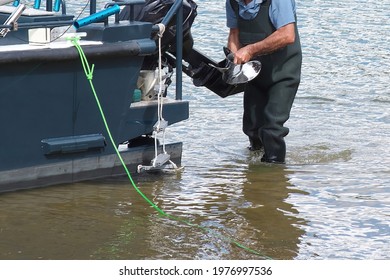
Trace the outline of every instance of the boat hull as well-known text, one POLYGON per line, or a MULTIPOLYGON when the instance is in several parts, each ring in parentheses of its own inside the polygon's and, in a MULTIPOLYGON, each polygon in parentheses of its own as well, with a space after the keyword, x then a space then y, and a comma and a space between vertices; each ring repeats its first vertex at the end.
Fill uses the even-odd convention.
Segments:
MULTIPOLYGON (((106 155, 61 161, 55 163, 38 165, 0 172, 0 192, 6 192, 68 183, 73 183, 88 180, 127 175, 124 168, 116 154, 108 154, 106 155)), ((135 175, 138 165, 150 165, 155 155, 154 146, 144 146, 121 149, 121 155, 130 173, 135 175)), ((181 165, 182 143, 170 143, 165 146, 166 152, 170 154, 172 161, 179 166, 181 165)))
MULTIPOLYGON (((79 40, 91 68, 93 64, 93 75, 87 75, 84 71, 77 49, 68 41, 40 45, 28 44, 12 44, 15 38, 11 37, 10 44, 3 38, 0 45, 0 133, 0 192, 114 176, 124 174, 124 170, 120 163, 106 127, 106 122, 117 147, 129 143, 129 148, 124 149, 121 153, 131 172, 135 172, 138 165, 150 165, 150 161, 155 157, 153 143, 132 145, 132 140, 143 138, 147 139, 153 134, 154 126, 159 119, 158 112, 159 105, 156 100, 136 102, 133 98, 139 76, 145 57, 156 55, 156 42, 151 38, 152 24, 141 22, 130 22, 111 25, 98 24, 83 28, 83 32, 93 35, 91 40, 79 40)), ((185 101, 164 97, 163 118, 171 125, 189 118, 189 103, 185 101)), ((181 143, 167 144, 167 150, 175 164, 180 165, 182 148, 181 143)))

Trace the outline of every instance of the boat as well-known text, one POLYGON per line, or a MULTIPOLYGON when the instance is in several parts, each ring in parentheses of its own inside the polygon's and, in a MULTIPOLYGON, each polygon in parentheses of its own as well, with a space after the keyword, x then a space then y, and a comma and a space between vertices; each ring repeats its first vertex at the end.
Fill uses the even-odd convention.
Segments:
POLYGON ((0 192, 6 192, 122 175, 125 171, 118 156, 118 152, 131 173, 155 170, 166 166, 177 167, 181 165, 182 142, 165 143, 158 133, 165 132, 165 128, 189 118, 189 102, 182 99, 182 55, 188 45, 191 50, 191 37, 188 30, 196 13, 196 5, 191 1, 162 1, 171 3, 159 24, 136 18, 138 9, 151 1, 137 0, 107 2, 103 10, 97 11, 96 0, 90 0, 89 15, 81 19, 67 12, 65 1, 58 0, 36 1, 31 8, 17 1, 2 1, 0 3, 0 154, 0 192), (74 43, 79 45, 88 61, 93 67, 93 77, 88 78, 83 70, 80 53, 74 43), (171 54, 174 58, 169 65, 160 58, 160 52, 171 54), (190 16, 184 12, 186 3, 190 3, 190 16), (98 99, 94 97, 91 85, 91 79, 98 99), (161 25, 166 28, 162 37, 161 25), (175 86, 170 83, 175 80, 175 86))

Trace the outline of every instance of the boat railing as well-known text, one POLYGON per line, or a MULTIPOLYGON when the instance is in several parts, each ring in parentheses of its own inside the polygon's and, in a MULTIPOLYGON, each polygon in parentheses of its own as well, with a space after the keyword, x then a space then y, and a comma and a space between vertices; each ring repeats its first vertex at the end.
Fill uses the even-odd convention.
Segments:
MULTIPOLYGON (((54 11, 58 12, 61 8, 63 14, 66 14, 66 1, 62 0, 46 0, 46 11, 54 11)), ((43 1, 39 0, 35 0, 33 5, 34 9, 40 9, 41 3, 43 1)), ((13 6, 17 7, 20 3, 20 1, 18 0, 13 1, 13 2, 13 6)), ((12 1, 8 1, 11 2, 12 2, 12 1)))
POLYGON ((172 18, 176 15, 176 66, 176 100, 182 100, 182 73, 183 43, 183 0, 176 0, 167 14, 163 19, 162 22, 165 26, 170 22, 172 18))

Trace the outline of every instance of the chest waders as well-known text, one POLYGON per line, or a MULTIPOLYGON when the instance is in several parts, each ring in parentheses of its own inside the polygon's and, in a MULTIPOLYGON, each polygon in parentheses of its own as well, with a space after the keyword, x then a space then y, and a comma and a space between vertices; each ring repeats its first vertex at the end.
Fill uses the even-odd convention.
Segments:
MULTIPOLYGON (((284 137, 288 134, 289 129, 283 125, 289 118, 291 109, 300 81, 302 57, 300 42, 296 24, 295 25, 296 35, 295 43, 289 45, 282 49, 270 54, 257 57, 262 63, 262 69, 258 77, 247 84, 244 94, 243 132, 248 136, 253 149, 264 147, 264 155, 261 161, 277 163, 285 163, 286 147, 284 137)), ((276 30, 270 20, 269 15, 270 0, 265 1, 261 6, 259 13, 253 20, 244 20, 238 14, 238 5, 236 1, 231 0, 232 6, 236 13, 238 19, 239 37, 240 42, 243 46, 263 40, 270 35, 276 30)))

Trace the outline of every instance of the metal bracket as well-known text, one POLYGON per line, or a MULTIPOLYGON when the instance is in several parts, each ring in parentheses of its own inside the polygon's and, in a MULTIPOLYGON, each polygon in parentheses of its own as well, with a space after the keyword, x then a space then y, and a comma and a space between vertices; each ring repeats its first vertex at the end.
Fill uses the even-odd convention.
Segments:
POLYGON ((167 121, 163 119, 162 119, 157 122, 156 123, 153 127, 154 131, 158 133, 161 132, 163 132, 168 126, 168 121, 167 121))

